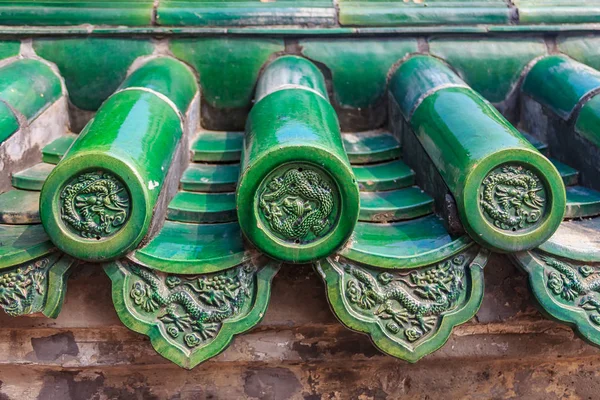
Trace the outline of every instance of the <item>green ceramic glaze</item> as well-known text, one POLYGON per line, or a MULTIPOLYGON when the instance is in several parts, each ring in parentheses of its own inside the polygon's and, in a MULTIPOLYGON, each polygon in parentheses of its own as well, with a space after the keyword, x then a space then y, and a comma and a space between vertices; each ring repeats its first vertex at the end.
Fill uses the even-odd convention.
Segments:
POLYGON ((549 156, 549 147, 547 143, 543 142, 534 136, 526 132, 522 131, 519 132, 541 153, 547 157, 549 156))
POLYGON ((571 186, 577 184, 579 180, 579 171, 569 166, 554 159, 550 159, 553 165, 555 166, 561 177, 565 186, 571 186))
POLYGON ((566 199, 567 201, 565 213, 565 218, 585 218, 600 215, 600 192, 580 186, 572 186, 566 188, 566 199))
POLYGON ((414 268, 438 262, 462 251, 474 243, 466 235, 458 238, 453 238, 447 231, 441 219, 433 214, 425 217, 407 221, 382 224, 359 222, 356 226, 352 241, 339 253, 349 260, 382 268, 414 268))
POLYGON ((567 36, 561 36, 557 37, 557 47, 560 52, 574 59, 595 69, 600 69, 600 54, 597 50, 600 45, 600 37, 591 35, 581 35, 573 36, 569 35, 567 36))
POLYGON ((523 71, 528 64, 537 57, 547 54, 546 45, 542 39, 527 39, 497 38, 491 37, 480 41, 469 39, 443 38, 436 38, 429 40, 430 54, 444 59, 458 71, 463 79, 476 91, 488 100, 495 103, 504 101, 515 87, 523 71))
POLYGON ((600 284, 600 265, 596 263, 591 263, 581 260, 557 257, 537 251, 515 253, 513 257, 517 264, 529 275, 529 286, 544 313, 551 318, 572 327, 581 338, 594 345, 600 346, 600 299, 596 290, 597 285, 600 284))
POLYGON ((353 171, 361 191, 382 191, 399 189, 415 184, 415 174, 402 160, 395 160, 389 162, 374 164, 353 166, 353 171))
MULTIPOLYGON (((235 202, 235 193, 198 193, 179 191, 168 206, 167 219, 173 221, 195 223, 213 223, 237 221, 237 216, 235 202)), ((0 197, 0 206, 1 204, 1 195, 0 197)))
POLYGON ((488 102, 470 88, 456 87, 457 77, 448 79, 447 85, 442 81, 452 73, 437 60, 418 55, 401 66, 392 80, 391 88, 405 118, 409 118, 411 128, 456 200, 458 211, 465 228, 474 240, 494 250, 508 252, 532 248, 546 241, 558 227, 564 214, 565 202, 565 190, 557 169, 543 156, 488 102), (424 90, 419 98, 417 90, 424 90), (423 69, 418 69, 422 65, 428 65, 423 69), (432 81, 436 90, 432 90, 432 81))
POLYGON ((600 7, 598 3, 594 1, 575 2, 570 0, 513 0, 514 4, 519 7, 519 21, 524 24, 569 24, 596 23, 600 22, 600 7))
POLYGON ((600 218, 587 218, 583 219, 564 221, 551 238, 539 246, 539 250, 554 256, 561 258, 567 258, 584 262, 600 262, 600 235, 596 234, 600 231, 600 218))
POLYGON ((56 26, 89 24, 112 25, 150 25, 152 16, 153 0, 129 0, 125 1, 93 0, 59 2, 52 0, 40 0, 18 1, 18 2, 3 0, 0 4, 0 25, 43 25, 56 26))
POLYGON ((208 131, 204 130, 199 132, 191 147, 193 154, 193 161, 210 163, 213 162, 239 162, 243 145, 244 132, 226 132, 208 131))
POLYGON ((30 59, 20 59, 0 68, 0 100, 6 103, 23 115, 29 120, 33 119, 61 96, 62 92, 61 84, 59 78, 46 63, 38 60, 30 59))
POLYGON ((392 26, 446 24, 507 24, 511 19, 511 11, 505 2, 501 0, 485 0, 477 2, 470 0, 454 1, 434 0, 414 2, 395 1, 339 0, 339 19, 341 25, 358 26, 392 26))
POLYGON ((54 168, 53 164, 40 163, 31 167, 13 174, 12 177, 12 185, 18 189, 40 191, 44 183, 54 168))
POLYGON ((538 60, 523 81, 522 92, 549 109, 565 120, 569 119, 582 98, 587 94, 600 88, 600 72, 563 55, 551 55, 538 60))
POLYGON ((133 61, 138 57, 151 54, 154 47, 149 39, 142 40, 125 38, 79 38, 70 38, 34 39, 33 47, 38 55, 56 64, 64 78, 69 95, 69 100, 76 106, 84 110, 97 110, 104 100, 110 96, 120 85, 133 61))
POLYGON ((327 98, 324 79, 320 71, 310 61, 294 56, 284 56, 271 63, 265 70, 257 85, 256 102, 247 120, 244 151, 236 200, 240 225, 247 238, 261 251, 277 259, 297 263, 308 262, 331 254, 348 239, 358 218, 359 208, 358 188, 343 147, 336 114, 327 98))
POLYGON ((166 221, 158 235, 145 246, 137 250, 132 257, 133 260, 153 269, 169 273, 179 273, 186 274, 215 272, 227 269, 249 260, 250 256, 245 250, 238 222, 209 224, 197 224, 166 221))
POLYGON ((36 258, 46 255, 56 249, 39 223, 33 225, 0 225, 0 242, 3 246, 0 246, 0 270, 19 264, 24 263, 36 258))
POLYGON ((9 138, 14 133, 19 129, 19 123, 17 118, 14 113, 6 103, 0 102, 0 145, 9 138))
POLYGON ((183 190, 197 192, 233 192, 235 189, 240 169, 239 164, 208 164, 192 163, 183 173, 180 183, 183 190))
POLYGON ((157 22, 162 25, 197 26, 233 26, 309 24, 314 25, 334 25, 336 13, 332 0, 280 0, 276 2, 263 2, 259 0, 233 0, 223 1, 201 0, 163 0, 157 10, 157 22))
POLYGON ((434 202, 432 198, 417 187, 411 187, 403 189, 378 192, 360 192, 360 203, 361 205, 359 217, 359 221, 382 222, 387 222, 411 219, 423 216, 433 212, 434 202))
POLYGON ((332 309, 340 321, 349 328, 369 335, 374 344, 383 352, 410 362, 415 362, 440 348, 448 340, 453 327, 471 319, 480 307, 483 297, 483 270, 488 258, 488 252, 475 246, 441 261, 415 269, 405 270, 401 263, 393 270, 383 270, 374 266, 357 264, 347 260, 327 258, 315 266, 327 285, 327 296, 332 309))
POLYGON ((5 59, 9 57, 18 55, 20 50, 20 41, 16 40, 4 40, 0 42, 0 59, 5 59))
MULTIPOLYGON (((48 178, 42 190, 40 209, 43 224, 56 245, 67 253, 84 260, 98 261, 116 258, 133 249, 145 236, 150 226, 160 194, 183 130, 180 115, 171 102, 164 99, 175 98, 184 109, 195 93, 188 88, 195 85, 193 75, 183 73, 181 69, 172 67, 178 74, 175 80, 172 72, 162 74, 165 80, 163 85, 157 83, 156 65, 164 66, 158 58, 146 64, 132 74, 128 81, 160 88, 165 92, 158 94, 150 88, 138 87, 126 87, 109 98, 90 122, 48 178), (187 101, 183 102, 183 93, 187 94, 187 101)), ((178 63, 172 59, 168 63, 178 63)))
POLYGON ((246 108, 250 106, 254 87, 262 66, 273 54, 284 50, 283 39, 233 38, 222 38, 207 38, 175 39, 170 42, 170 47, 174 55, 178 58, 193 66, 199 74, 203 101, 213 107, 221 109, 246 108))
POLYGON ((596 95, 585 103, 578 114, 574 128, 575 132, 582 137, 598 148, 600 148, 600 96, 596 95))
POLYGON ((335 39, 305 39, 300 41, 302 52, 306 57, 326 65, 331 73, 333 86, 333 100, 342 106, 353 107, 366 107, 373 106, 384 97, 387 84, 387 74, 395 63, 409 53, 417 52, 417 41, 413 39, 401 39, 379 38, 375 39, 361 38, 339 38, 335 39))
POLYGON ((250 261, 216 273, 206 273, 199 270, 192 275, 167 274, 154 271, 128 261, 121 260, 107 265, 105 269, 113 284, 112 296, 115 309, 121 320, 129 329, 149 336, 155 350, 164 357, 182 367, 190 369, 223 351, 230 343, 234 336, 250 329, 260 322, 268 305, 272 279, 279 269, 279 265, 271 261, 262 260, 250 261))
POLYGON ((22 190, 14 189, 1 194, 0 195, 0 224, 37 224, 41 222, 39 214, 39 199, 40 193, 36 191, 22 190))
POLYGON ((72 144, 76 140, 77 136, 70 134, 66 134, 43 147, 42 152, 42 162, 52 164, 57 164, 62 158, 72 144))
POLYGON ((342 137, 345 150, 351 164, 368 164, 387 161, 400 158, 401 154, 401 149, 399 141, 393 134, 388 131, 380 130, 367 131, 354 133, 343 133, 342 137))

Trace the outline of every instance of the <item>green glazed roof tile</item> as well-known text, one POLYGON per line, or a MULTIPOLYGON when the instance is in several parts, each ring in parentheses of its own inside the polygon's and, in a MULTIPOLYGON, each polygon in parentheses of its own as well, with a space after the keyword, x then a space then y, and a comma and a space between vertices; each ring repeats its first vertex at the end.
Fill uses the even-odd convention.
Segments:
POLYGON ((579 179, 579 172, 575 169, 559 161, 554 159, 549 159, 552 163, 557 169, 562 178, 563 182, 564 182, 565 186, 571 186, 577 184, 579 179))
POLYGON ((5 141, 16 132, 19 128, 19 123, 17 118, 13 112, 7 104, 1 101, 0 102, 0 144, 5 141))
POLYGON ((125 1, 105 0, 93 0, 60 2, 53 0, 42 0, 16 1, 2 0, 0 4, 0 25, 41 25, 58 26, 88 24, 119 25, 150 25, 153 7, 153 0, 129 0, 125 1))
POLYGON ((573 0, 512 0, 519 11, 519 22, 523 24, 558 24, 595 23, 600 22, 600 2, 596 0, 575 1, 573 0))
POLYGON ((175 196, 168 206, 167 219, 173 221, 195 223, 212 223, 237 221, 235 198, 235 193, 197 193, 180 191, 175 196))
POLYGON ((417 187, 411 187, 403 189, 379 192, 360 192, 360 209, 359 220, 370 222, 385 222, 405 220, 420 217, 429 214, 433 212, 434 202, 432 198, 417 187))
POLYGON ((205 26, 228 26, 309 24, 314 25, 334 25, 336 13, 332 0, 280 0, 276 2, 265 2, 257 0, 230 0, 226 1, 204 0, 162 0, 157 10, 157 24, 162 25, 205 26))
POLYGON ((235 191, 235 189, 239 174, 239 164, 226 164, 222 165, 214 164, 205 164, 193 163, 185 170, 180 182, 182 190, 197 192, 230 192, 235 191))
POLYGON ((165 272, 187 274, 194 273, 207 273, 227 269, 248 260, 250 256, 246 254, 238 222, 211 224, 193 224, 170 221, 166 221, 158 235, 142 248, 135 251, 133 258, 142 264, 154 269, 165 272))
POLYGON ((560 257, 575 259, 584 262, 600 262, 600 231, 600 218, 585 218, 583 219, 575 219, 563 221, 552 237, 538 247, 539 249, 547 253, 560 257))
POLYGON ((436 24, 501 24, 510 22, 511 12, 506 2, 502 0, 425 0, 418 2, 379 0, 372 1, 366 0, 340 0, 339 5, 339 17, 341 25, 392 26, 436 24))
POLYGON ((415 182, 415 173, 405 163, 399 160, 389 162, 362 166, 353 166, 353 170, 361 191, 381 191, 397 189, 413 185, 415 182))
POLYGON ((0 269, 4 269, 13 265, 29 261, 43 255, 48 253, 54 249, 54 245, 50 241, 41 224, 35 224, 33 225, 0 225, 0 243, 3 243, 0 247, 0 269))
POLYGON ((11 190, 4 193, 0 194, 0 224, 35 224, 41 222, 39 214, 39 197, 40 193, 36 191, 20 190, 11 190))
POLYGON ((600 192, 580 186, 571 186, 566 189, 567 203, 566 207, 565 218, 582 218, 600 215, 600 192))
POLYGON ((543 142, 534 136, 526 132, 522 131, 519 132, 539 151, 547 157, 548 157, 549 153, 549 149, 548 144, 543 142))
POLYGON ((199 132, 191 147, 193 154, 193 161, 200 162, 238 162, 240 159, 244 136, 244 132, 223 132, 203 130, 199 132))
POLYGON ((77 137, 77 135, 72 134, 68 134, 63 136, 56 139, 42 148, 42 161, 49 164, 57 164, 61 159, 77 137))
POLYGON ((378 224, 363 222, 357 223, 351 242, 339 253, 354 261, 383 268, 414 268, 440 261, 465 249, 473 243, 466 235, 455 239, 447 232, 441 219, 435 215, 431 215, 412 220, 400 222, 378 224))
POLYGON ((369 131, 354 133, 346 133, 342 134, 344 146, 350 162, 353 164, 363 164, 380 162, 392 160, 400 157, 401 153, 401 149, 399 141, 392 133, 382 130, 369 131))
POLYGON ((48 176, 55 166, 51 164, 44 163, 40 163, 12 175, 12 183, 15 188, 27 190, 40 191, 43 185, 48 176))
POLYGON ((600 96, 596 95, 588 101, 584 105, 579 112, 575 125, 575 132, 597 147, 600 147, 600 129, 598 129, 600 121, 600 96))

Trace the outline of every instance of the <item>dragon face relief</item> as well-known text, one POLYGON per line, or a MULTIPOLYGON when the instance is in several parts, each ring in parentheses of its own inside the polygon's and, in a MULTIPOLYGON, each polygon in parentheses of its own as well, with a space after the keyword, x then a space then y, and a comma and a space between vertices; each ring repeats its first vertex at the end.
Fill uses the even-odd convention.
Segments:
POLYGON ((335 184, 324 171, 305 165, 297 165, 293 166, 282 166, 270 174, 262 183, 258 191, 257 212, 265 226, 276 236, 284 241, 299 244, 304 244, 312 242, 321 238, 331 231, 338 216, 339 204, 337 189, 335 184))
POLYGON ((490 172, 483 181, 480 190, 480 206, 486 219, 496 227, 505 230, 514 232, 531 228, 541 222, 546 206, 546 191, 539 177, 531 171, 519 165, 504 165, 490 172))
POLYGON ((79 175, 72 179, 62 190, 60 195, 61 207, 61 218, 72 232, 84 238, 102 239, 113 235, 120 230, 130 215, 130 201, 129 194, 122 182, 110 173, 103 171, 93 171, 79 175))

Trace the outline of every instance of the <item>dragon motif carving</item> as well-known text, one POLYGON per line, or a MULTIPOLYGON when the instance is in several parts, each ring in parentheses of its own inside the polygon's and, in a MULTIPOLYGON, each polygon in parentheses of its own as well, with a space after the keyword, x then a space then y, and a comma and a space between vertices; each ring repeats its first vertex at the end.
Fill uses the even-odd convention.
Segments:
POLYGON ((403 335, 408 342, 415 342, 424 337, 437 325, 443 314, 455 308, 466 290, 465 271, 467 259, 464 255, 458 255, 452 259, 424 269, 407 272, 381 272, 374 276, 370 271, 351 265, 346 265, 345 270, 349 276, 345 286, 345 295, 351 305, 357 308, 383 323, 389 334, 396 336, 403 335))
POLYGON ((45 298, 47 282, 47 272, 52 263, 46 258, 42 258, 0 273, 0 305, 9 316, 16 316, 38 312, 45 298))
POLYGON ((320 174, 313 170, 300 168, 289 169, 284 173, 269 180, 260 194, 259 205, 264 217, 272 231, 283 239, 298 243, 310 241, 309 236, 311 232, 315 239, 321 237, 327 233, 330 226, 334 207, 334 195, 331 184, 326 181, 320 174))
POLYGON ((576 267, 567 263, 551 257, 545 256, 541 257, 545 264, 552 268, 547 275, 547 286, 555 296, 563 301, 576 306, 588 312, 589 319, 595 325, 600 326, 600 269, 587 265, 576 267))
POLYGON ((129 196, 122 183, 114 176, 105 172, 90 172, 78 176, 62 190, 60 198, 62 202, 61 217, 76 233, 85 238, 91 238, 100 239, 114 234, 123 226, 129 215, 130 209, 129 205, 130 201, 129 196))
POLYGON ((225 320, 236 317, 245 311, 254 291, 254 279, 258 268, 252 265, 244 265, 218 273, 202 275, 178 275, 158 273, 131 263, 127 265, 134 276, 129 293, 134 306, 139 313, 152 314, 160 322, 167 333, 172 339, 191 349, 208 343, 218 334, 225 320))
POLYGON ((496 227, 506 230, 516 231, 530 227, 539 221, 544 211, 545 201, 545 190, 539 179, 535 174, 521 166, 507 165, 491 172, 484 180, 482 184, 480 204, 488 218, 496 227))

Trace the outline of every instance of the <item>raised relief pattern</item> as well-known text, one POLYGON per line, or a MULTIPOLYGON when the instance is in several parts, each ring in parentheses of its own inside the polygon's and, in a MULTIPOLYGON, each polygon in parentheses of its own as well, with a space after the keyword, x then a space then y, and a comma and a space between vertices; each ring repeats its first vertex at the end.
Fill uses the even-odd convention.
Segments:
POLYGON ((329 231, 336 216, 334 211, 336 195, 333 188, 334 184, 322 176, 321 172, 305 167, 286 169, 282 174, 277 174, 268 178, 266 183, 260 191, 259 206, 263 218, 272 232, 284 240, 297 243, 308 243, 326 235, 329 231))
POLYGON ((546 196, 545 190, 539 178, 532 172, 520 166, 514 165, 505 165, 493 171, 484 179, 480 192, 480 205, 487 219, 496 227, 504 230, 515 231, 531 228, 539 222, 545 210, 546 196))
POLYGON ((83 174, 78 176, 65 186, 61 193, 61 218, 71 230, 82 237, 100 239, 108 237, 116 233, 126 221, 130 213, 130 202, 129 195, 122 182, 108 172, 98 171, 83 174))

